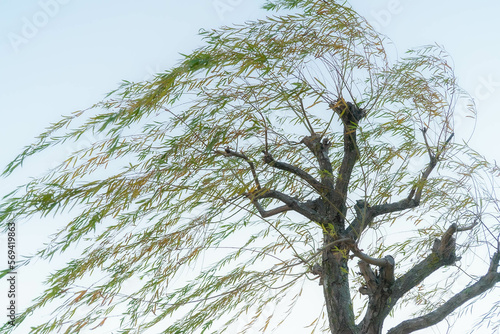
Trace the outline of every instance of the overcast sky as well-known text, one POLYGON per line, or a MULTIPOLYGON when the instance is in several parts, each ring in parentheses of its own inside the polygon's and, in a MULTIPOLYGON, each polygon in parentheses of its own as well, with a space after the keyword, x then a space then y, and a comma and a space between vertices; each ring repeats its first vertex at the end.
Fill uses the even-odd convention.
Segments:
MULTIPOLYGON (((261 1, 251 0, 209 0, 173 1, 145 0, 141 1, 95 0, 5 0, 0 2, 0 163, 3 167, 26 145, 51 122, 58 121, 61 115, 85 108, 100 100, 123 80, 138 81, 150 78, 152 74, 169 68, 180 58, 178 53, 186 53, 202 44, 197 34, 200 28, 214 28, 260 17, 266 14, 260 9, 261 1)), ((500 159, 497 143, 500 139, 500 131, 496 128, 500 122, 500 50, 499 36, 500 28, 500 2, 491 0, 463 1, 356 0, 351 2, 377 29, 391 39, 400 56, 410 47, 436 43, 443 45, 453 58, 456 73, 462 86, 474 97, 479 111, 479 116, 471 145, 491 159, 500 159)), ((0 180, 0 194, 4 194, 29 176, 37 174, 41 165, 52 166, 52 161, 39 161, 34 165, 28 160, 25 168, 7 180, 0 180)), ((19 252, 31 252, 36 239, 47 230, 30 220, 21 230, 18 245, 19 252)), ((36 275, 20 277, 21 303, 32 298, 38 282, 36 275)), ((460 136, 467 139, 471 130, 469 126, 461 126, 465 133, 460 136)), ((1 238, 0 253, 5 251, 5 238, 1 238)), ((0 284, 0 297, 5 289, 0 284)), ((461 119, 464 125, 470 120, 461 119)))

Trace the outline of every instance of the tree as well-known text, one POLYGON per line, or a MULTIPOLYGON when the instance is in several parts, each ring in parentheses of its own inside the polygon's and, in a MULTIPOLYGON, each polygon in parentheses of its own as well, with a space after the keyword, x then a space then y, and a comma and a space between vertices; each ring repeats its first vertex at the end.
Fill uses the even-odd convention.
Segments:
MULTIPOLYGON (((279 0, 266 3, 266 9, 294 11, 238 26, 202 32, 206 45, 185 57, 177 66, 145 83, 126 82, 90 109, 76 112, 52 125, 4 169, 7 176, 33 155, 78 139, 85 134, 99 134, 106 137, 73 154, 43 177, 37 178, 3 198, 0 219, 4 225, 36 215, 44 216, 69 211, 74 217, 37 256, 47 260, 79 244, 86 246, 80 256, 50 276, 47 290, 18 318, 19 322, 47 304, 60 306, 52 319, 31 330, 37 334, 63 329, 70 333, 103 326, 114 314, 121 315, 120 333, 143 332, 150 328, 167 333, 223 332, 247 313, 251 314, 247 330, 261 317, 266 305, 298 303, 300 294, 290 296, 293 286, 312 283, 323 290, 326 319, 319 317, 311 323, 312 331, 338 333, 381 333, 385 319, 406 303, 421 304, 418 316, 401 322, 387 333, 408 333, 437 324, 465 304, 496 286, 499 281, 500 242, 495 178, 500 170, 454 136, 453 119, 455 110, 466 105, 472 117, 475 113, 474 105, 457 84, 445 51, 435 45, 409 51, 402 59, 391 60, 385 49, 383 38, 349 7, 326 1, 279 0), (382 232, 402 229, 410 236, 397 240, 382 232), (426 289, 423 281, 445 275, 436 285, 426 289), (483 261, 469 267, 475 253, 483 261)), ((285 320, 278 312, 264 319, 263 330, 285 320)), ((500 304, 495 304, 485 318, 492 317, 500 304)))

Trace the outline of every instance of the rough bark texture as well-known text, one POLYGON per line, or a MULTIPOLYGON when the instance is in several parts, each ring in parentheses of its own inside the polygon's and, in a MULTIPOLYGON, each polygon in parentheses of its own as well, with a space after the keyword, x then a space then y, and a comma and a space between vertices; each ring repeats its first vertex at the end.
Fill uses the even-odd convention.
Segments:
MULTIPOLYGON (((328 245, 335 241, 346 237, 345 230, 346 201, 351 174, 359 155, 356 139, 357 124, 364 115, 363 111, 352 104, 340 99, 330 106, 339 116, 344 126, 344 153, 341 165, 337 172, 334 188, 326 203, 332 216, 331 225, 325 226, 324 243, 328 245)), ((349 288, 348 276, 349 272, 347 264, 348 262, 350 245, 342 244, 332 248, 325 247, 323 254, 324 276, 324 292, 328 313, 330 328, 332 332, 341 334, 358 333, 354 320, 354 316, 349 288)), ((324 158, 320 152, 317 159, 324 158)), ((331 165, 328 158, 328 164, 322 163, 329 166, 331 171, 331 165)))
MULTIPOLYGON (((326 302, 326 306, 328 314, 330 328, 332 333, 347 334, 357 333, 350 293, 348 275, 347 258, 340 250, 340 246, 335 249, 328 249, 323 252, 323 272, 324 276, 323 283, 323 290, 326 302)), ((324 244, 329 244, 335 240, 331 235, 325 234, 324 244)))

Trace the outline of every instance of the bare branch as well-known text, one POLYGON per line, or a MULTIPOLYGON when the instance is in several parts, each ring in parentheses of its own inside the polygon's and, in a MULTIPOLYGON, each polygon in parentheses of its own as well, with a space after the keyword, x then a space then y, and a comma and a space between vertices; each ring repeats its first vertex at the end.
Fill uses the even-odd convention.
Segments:
POLYGON ((376 205, 370 208, 373 217, 383 214, 402 211, 416 207, 420 204, 421 197, 423 189, 427 181, 429 176, 437 164, 441 155, 452 138, 454 134, 452 133, 435 155, 429 145, 426 134, 427 129, 425 127, 422 131, 428 152, 430 161, 425 169, 416 185, 412 188, 407 198, 401 200, 397 202, 378 205, 376 205))
POLYGON ((476 219, 472 224, 466 226, 460 227, 457 228, 457 232, 462 232, 471 230, 480 223, 480 219, 476 219))
POLYGON ((377 289, 377 282, 376 284, 377 279, 375 274, 368 263, 364 261, 359 261, 358 264, 361 273, 365 281, 365 286, 364 284, 361 288, 360 286, 359 292, 364 295, 372 295, 377 289))
POLYGON ((453 223, 443 235, 442 239, 436 239, 430 255, 410 269, 408 272, 396 280, 393 289, 393 293, 390 304, 390 308, 392 308, 400 298, 410 290, 416 286, 438 269, 444 266, 453 264, 456 260, 455 249, 455 240, 452 235, 457 231, 457 225, 453 223))
POLYGON ((252 202, 262 217, 265 218, 285 212, 292 210, 288 205, 284 205, 270 210, 265 210, 260 204, 257 200, 252 201, 252 202))
POLYGON ((369 211, 372 216, 375 217, 379 215, 395 212, 403 211, 404 210, 413 208, 418 206, 418 203, 414 200, 409 199, 405 198, 397 202, 391 203, 387 203, 373 206, 369 208, 369 211))
POLYGON ((303 104, 303 101, 300 97, 299 99, 301 110, 303 114, 309 131, 310 131, 311 135, 314 135, 315 133, 313 128, 310 122, 309 121, 308 117, 303 104))
POLYGON ((229 148, 227 148, 223 151, 217 150, 216 153, 227 157, 235 157, 243 159, 249 164, 251 172, 253 176, 257 189, 261 190, 261 186, 256 172, 254 163, 244 154, 233 151, 229 148))
POLYGON ((356 134, 358 122, 365 116, 364 110, 359 108, 354 104, 346 101, 342 98, 339 98, 335 103, 330 104, 330 108, 338 114, 344 126, 344 133, 343 137, 344 145, 344 154, 335 184, 335 198, 333 202, 334 206, 338 208, 342 214, 345 214, 346 208, 345 202, 347 198, 348 187, 354 166, 359 157, 359 150, 357 146, 356 134))
POLYGON ((412 188, 408 197, 408 200, 411 200, 413 197, 417 204, 420 203, 423 188, 427 181, 430 174, 435 167, 446 147, 453 137, 454 133, 451 134, 440 149, 434 154, 429 146, 426 134, 427 129, 422 129, 423 134, 425 143, 427 148, 430 159, 429 163, 422 175, 420 179, 414 187, 412 188))
POLYGON ((455 244, 455 242, 453 238, 453 234, 457 231, 457 224, 453 223, 447 230, 443 235, 441 240, 439 243, 439 247, 436 251, 441 255, 445 255, 449 252, 454 252, 455 244))
POLYGON ((374 216, 371 212, 371 208, 366 201, 362 200, 357 200, 354 208, 356 212, 356 217, 352 221, 346 230, 346 235, 347 235, 354 240, 358 239, 363 231, 367 226, 370 226, 373 221, 374 216))
MULTIPOLYGON (((351 249, 353 253, 353 255, 357 257, 368 264, 380 267, 385 267, 391 265, 391 261, 386 257, 382 258, 375 258, 365 254, 355 247, 351 249)), ((394 260, 392 260, 392 265, 394 265, 394 260)))
MULTIPOLYGON (((253 163, 245 154, 236 152, 228 148, 223 151, 217 150, 216 153, 227 157, 235 157, 245 160, 249 165, 257 188, 257 192, 251 192, 244 195, 250 199, 263 218, 268 217, 291 210, 298 212, 310 220, 315 221, 319 223, 323 220, 319 214, 313 209, 311 203, 303 203, 298 200, 278 191, 262 189, 253 163), (286 205, 269 210, 265 210, 260 204, 258 200, 264 198, 273 198, 279 200, 286 205)), ((285 170, 295 174, 301 177, 317 189, 321 189, 321 184, 307 173, 296 167, 285 163, 276 162, 269 153, 264 152, 264 161, 269 164, 277 168, 285 170)))
POLYGON ((389 330, 387 334, 404 334, 409 333, 435 325, 462 305, 468 301, 478 296, 494 287, 500 280, 500 273, 496 272, 500 258, 500 253, 496 252, 493 257, 487 274, 483 276, 475 283, 465 288, 451 298, 433 311, 423 316, 413 319, 404 321, 395 327, 389 330))
POLYGON ((308 173, 297 167, 287 163, 281 162, 275 160, 270 153, 264 151, 264 156, 263 161, 270 166, 281 170, 289 172, 299 177, 313 187, 317 191, 321 193, 323 187, 319 181, 318 181, 312 176, 308 173))
POLYGON ((313 135, 304 137, 301 141, 301 143, 305 144, 314 155, 318 162, 320 171, 321 179, 322 184, 326 187, 326 191, 333 191, 333 172, 331 162, 328 153, 331 143, 325 138, 322 140, 321 135, 315 134, 313 135))
MULTIPOLYGON (((249 198, 254 203, 260 199, 269 198, 277 199, 285 204, 287 208, 285 211, 285 207, 281 207, 268 211, 266 211, 261 208, 262 212, 268 212, 266 213, 275 212, 272 214, 275 214, 291 210, 295 211, 301 214, 310 220, 314 221, 318 223, 323 223, 324 218, 316 212, 313 208, 313 201, 302 202, 297 199, 278 191, 274 190, 264 189, 259 190, 261 191, 256 191, 245 194, 245 196, 249 198)), ((257 208, 260 212, 258 206, 257 208)))

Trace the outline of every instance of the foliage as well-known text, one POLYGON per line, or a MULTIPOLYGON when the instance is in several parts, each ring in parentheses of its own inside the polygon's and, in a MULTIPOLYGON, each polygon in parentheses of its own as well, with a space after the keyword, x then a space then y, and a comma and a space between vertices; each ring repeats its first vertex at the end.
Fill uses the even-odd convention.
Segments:
MULTIPOLYGON (((4 198, 0 213, 0 222, 19 221, 35 215, 70 213, 73 217, 36 256, 47 260, 79 245, 85 245, 80 257, 53 273, 47 281, 48 289, 21 315, 21 320, 48 304, 61 305, 52 319, 34 329, 32 333, 48 333, 60 328, 70 334, 102 326, 110 316, 121 313, 120 333, 139 333, 149 328, 166 333, 197 332, 223 333, 248 313, 248 329, 261 318, 269 305, 296 303, 300 294, 297 289, 315 278, 314 264, 321 262, 323 234, 337 234, 334 226, 307 211, 307 204, 325 196, 318 182, 343 179, 338 173, 345 157, 345 127, 358 132, 357 149, 359 156, 350 176, 346 178, 348 188, 345 215, 346 226, 353 226, 361 200, 373 207, 395 202, 412 192, 422 199, 415 207, 381 213, 366 230, 361 229, 356 242, 375 258, 391 254, 401 263, 423 257, 454 221, 467 234, 456 242, 459 256, 478 246, 484 252, 498 252, 498 203, 491 175, 498 175, 498 169, 459 140, 453 140, 453 119, 456 108, 468 103, 468 111, 474 116, 474 106, 458 86, 445 51, 435 45, 409 51, 403 58, 391 62, 381 38, 364 19, 346 6, 322 1, 269 1, 266 9, 294 9, 295 13, 270 17, 243 25, 201 32, 206 45, 183 58, 178 65, 146 82, 126 82, 89 110, 77 111, 52 125, 6 167, 3 175, 9 175, 29 157, 89 135, 105 138, 77 151, 43 177, 36 178, 4 198), (303 138, 328 138, 332 171, 322 168, 303 138), (364 115, 358 124, 341 123, 350 102, 364 115), (381 231, 401 228, 417 231, 408 239, 385 238, 381 231), (429 169, 428 158, 437 164, 429 169)), ((422 313, 432 310, 451 294, 450 287, 464 273, 460 267, 448 267, 449 280, 437 285, 435 291, 413 291, 400 302, 422 301, 422 313)), ((276 313, 265 319, 262 330, 279 324, 284 315, 276 313)), ((364 284, 351 265, 349 274, 354 292, 364 284)), ((316 319, 312 330, 321 331, 323 319, 316 319)), ((397 278, 405 272, 396 268, 397 278)))

